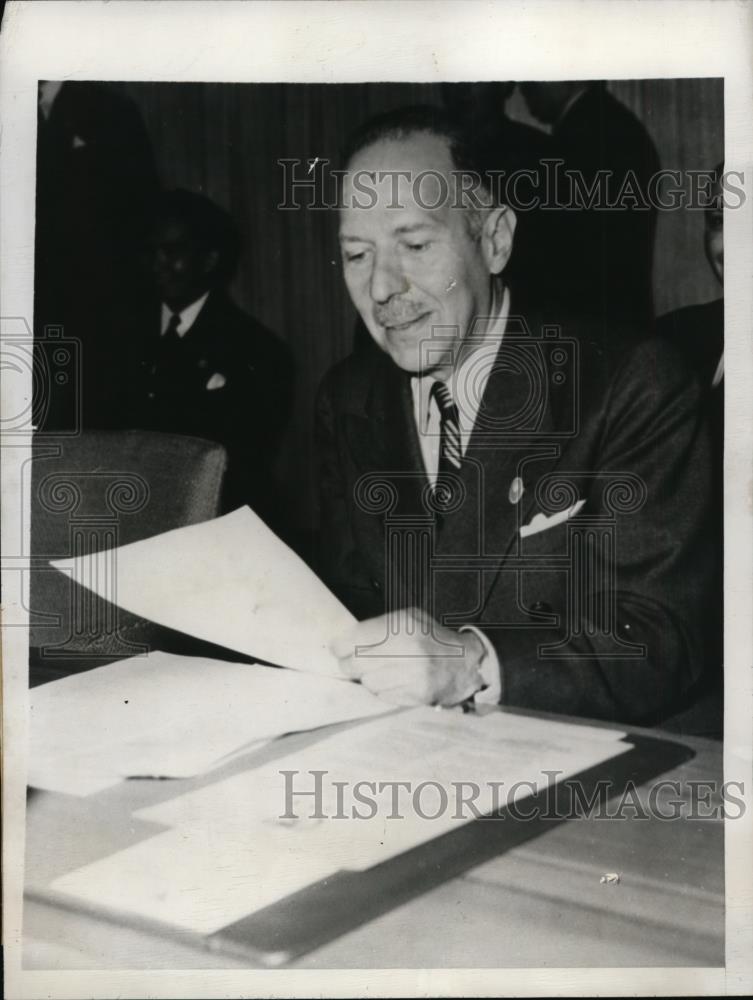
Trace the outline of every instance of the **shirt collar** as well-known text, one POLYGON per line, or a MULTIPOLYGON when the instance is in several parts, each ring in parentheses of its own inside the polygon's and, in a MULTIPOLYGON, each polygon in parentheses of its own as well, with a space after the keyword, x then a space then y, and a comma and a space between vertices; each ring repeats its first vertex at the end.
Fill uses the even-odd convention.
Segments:
POLYGON ((724 353, 720 356, 712 381, 711 387, 716 388, 719 386, 724 376, 724 353))
POLYGON ((173 315, 179 315, 180 321, 176 332, 179 337, 185 336, 196 320, 209 295, 209 290, 198 299, 176 314, 164 303, 162 303, 161 314, 161 335, 165 333, 173 315))
POLYGON ((59 92, 63 85, 63 81, 42 81, 39 85, 39 98, 38 102, 40 110, 46 119, 49 115, 52 106, 59 92))
MULTIPOLYGON (((464 415, 472 424, 475 420, 489 375, 496 359, 506 326, 510 308, 510 293, 508 288, 495 283, 493 290, 491 314, 494 318, 483 335, 474 335, 474 345, 446 382, 459 409, 461 421, 465 423, 464 415)), ((426 433, 430 416, 431 389, 436 377, 429 375, 412 377, 413 393, 418 395, 421 433, 426 433)))

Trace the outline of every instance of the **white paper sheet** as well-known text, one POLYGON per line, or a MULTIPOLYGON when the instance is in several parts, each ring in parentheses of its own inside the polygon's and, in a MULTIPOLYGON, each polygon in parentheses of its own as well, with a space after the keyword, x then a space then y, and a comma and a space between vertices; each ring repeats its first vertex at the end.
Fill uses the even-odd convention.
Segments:
POLYGON ((108 554, 108 561, 114 561, 115 592, 108 585, 110 574, 100 572, 101 554, 54 561, 50 565, 71 575, 76 582, 125 609, 151 621, 270 663, 316 673, 338 675, 338 662, 328 648, 332 638, 353 626, 355 619, 300 558, 281 541, 250 508, 244 507, 215 520, 181 528, 121 547, 108 554))
MULTIPOLYGON (((560 780, 628 751, 620 732, 499 713, 481 717, 421 708, 366 722, 267 764, 137 812, 138 817, 170 826, 167 831, 56 880, 51 888, 70 897, 204 934, 211 933, 339 870, 363 870, 473 819, 472 810, 457 805, 457 783, 477 782, 482 792, 474 804, 480 814, 505 803, 514 782, 529 782, 539 790, 552 780, 544 771, 558 771, 560 780), (379 808, 371 819, 352 818, 352 808, 369 813, 346 789, 341 803, 347 819, 332 818, 340 811, 334 781, 346 781, 350 790, 357 781, 383 782, 410 781, 414 791, 422 781, 438 782, 448 794, 448 809, 436 818, 422 818, 413 808, 412 792, 399 792, 398 809, 403 819, 390 818, 392 790, 372 794, 379 808), (303 795, 292 800, 297 819, 283 818, 287 808, 285 771, 297 771, 294 789, 312 790, 315 780, 308 771, 323 771, 321 805, 326 818, 312 817, 315 799, 303 795), (493 782, 504 783, 495 794, 493 782)), ((419 807, 429 815, 437 811, 442 800, 428 788, 419 798, 419 807)), ((514 802, 531 793, 530 784, 523 784, 512 797, 514 802)))
POLYGON ((74 675, 31 690, 31 745, 28 782, 37 787, 81 795, 91 794, 128 776, 186 777, 204 772, 240 750, 289 732, 300 731, 389 711, 391 707, 357 684, 254 664, 238 664, 156 652, 147 657, 134 658, 74 675))

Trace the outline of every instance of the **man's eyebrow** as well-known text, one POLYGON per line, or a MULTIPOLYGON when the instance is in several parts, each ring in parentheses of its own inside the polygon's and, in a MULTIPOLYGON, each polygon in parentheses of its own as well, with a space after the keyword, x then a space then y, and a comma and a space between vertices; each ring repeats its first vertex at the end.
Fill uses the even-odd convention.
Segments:
MULTIPOLYGON (((395 228, 392 232, 395 235, 407 235, 429 230, 430 231, 435 231, 438 227, 430 221, 418 221, 413 223, 405 223, 395 228)), ((348 242, 373 243, 374 241, 362 236, 354 235, 346 233, 340 233, 339 238, 340 242, 348 242)))
POLYGON ((437 228, 432 222, 426 221, 419 221, 421 222, 409 223, 397 227, 393 232, 399 235, 412 234, 420 231, 433 230, 437 228))

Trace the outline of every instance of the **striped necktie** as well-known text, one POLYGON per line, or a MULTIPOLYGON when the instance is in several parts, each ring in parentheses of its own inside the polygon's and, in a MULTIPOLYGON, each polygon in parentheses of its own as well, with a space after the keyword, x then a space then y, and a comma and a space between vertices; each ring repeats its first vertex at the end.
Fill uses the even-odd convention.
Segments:
POLYGON ((435 493, 445 503, 450 504, 454 495, 453 482, 448 478, 448 474, 458 476, 462 465, 462 447, 458 411, 448 387, 442 382, 436 380, 431 387, 431 396, 437 404, 440 415, 440 452, 435 489, 435 493))

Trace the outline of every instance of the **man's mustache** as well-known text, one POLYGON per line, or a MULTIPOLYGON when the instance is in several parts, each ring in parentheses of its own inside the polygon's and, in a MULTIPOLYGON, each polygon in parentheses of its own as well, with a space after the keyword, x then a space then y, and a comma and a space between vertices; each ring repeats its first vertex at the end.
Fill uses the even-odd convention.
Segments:
POLYGON ((414 321, 428 311, 422 304, 409 301, 391 302, 388 306, 376 306, 373 311, 374 318, 378 324, 384 327, 399 326, 414 321))

